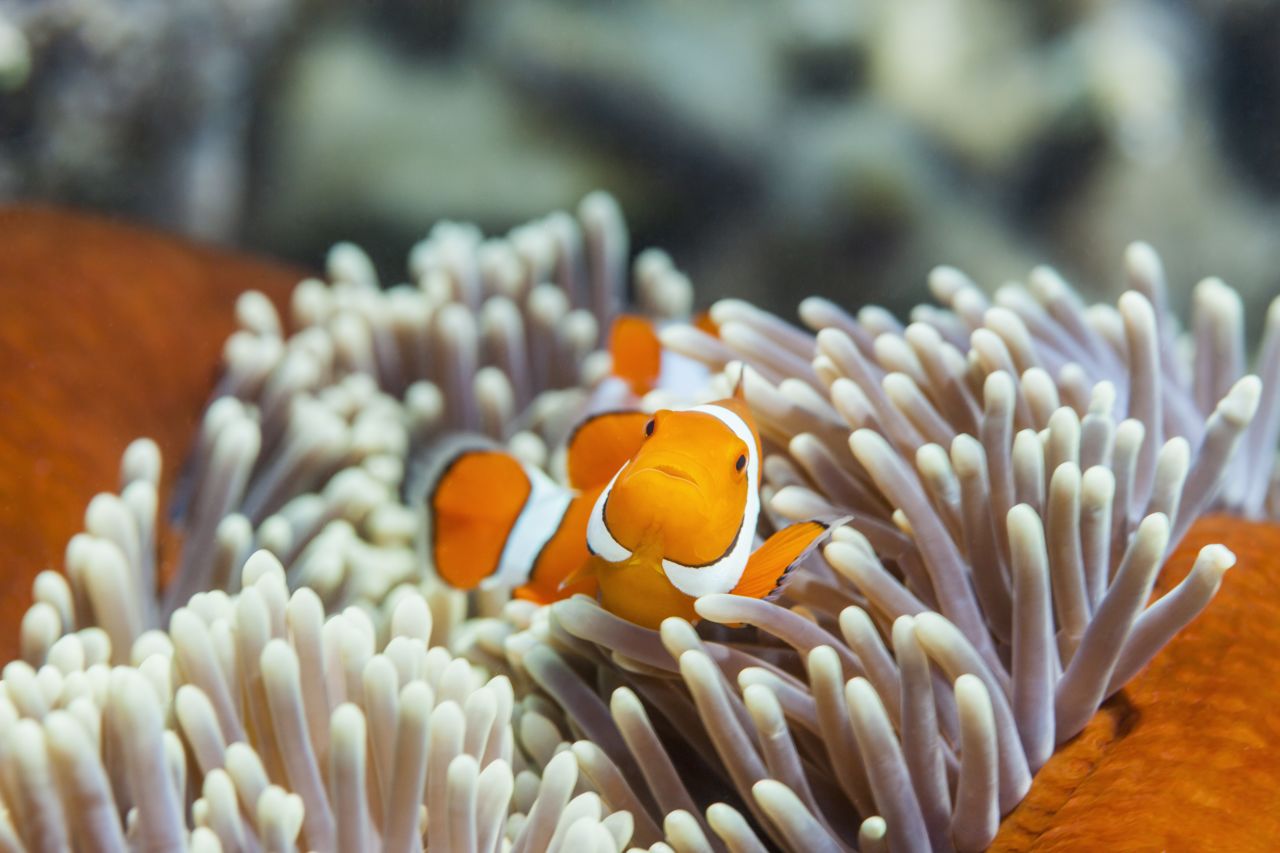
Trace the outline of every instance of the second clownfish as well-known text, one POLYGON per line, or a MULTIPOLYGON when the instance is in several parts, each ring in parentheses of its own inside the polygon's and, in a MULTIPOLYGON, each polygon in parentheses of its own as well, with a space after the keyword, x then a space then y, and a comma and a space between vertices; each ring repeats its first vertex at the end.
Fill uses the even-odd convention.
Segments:
POLYGON ((546 603, 577 593, 597 595, 603 608, 640 625, 656 629, 668 615, 696 619, 693 602, 700 595, 726 592, 763 599, 777 592, 790 569, 816 546, 828 528, 816 520, 789 525, 754 548, 760 510, 761 444, 745 404, 737 397, 680 410, 604 413, 588 418, 573 433, 566 448, 567 488, 500 449, 472 448, 456 452, 444 465, 426 495, 427 555, 439 577, 456 588, 471 589, 488 582, 514 586, 518 597, 546 603))
MULTIPOLYGON (((708 377, 707 368, 698 362, 664 348, 654 322, 644 317, 633 315, 621 315, 615 319, 610 332, 608 349, 611 359, 613 375, 624 382, 637 398, 658 387, 674 393, 692 392, 704 385, 708 377)), ((717 331, 709 315, 705 311, 694 318, 693 327, 714 337, 717 331)))

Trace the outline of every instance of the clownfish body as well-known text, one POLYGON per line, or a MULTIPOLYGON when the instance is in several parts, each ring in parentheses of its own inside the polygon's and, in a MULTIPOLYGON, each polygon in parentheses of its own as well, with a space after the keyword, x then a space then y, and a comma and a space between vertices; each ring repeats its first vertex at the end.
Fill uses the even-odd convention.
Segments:
POLYGON ((790 525, 753 550, 760 509, 761 444, 744 403, 735 398, 681 410, 661 410, 651 416, 640 412, 612 412, 591 416, 575 430, 566 447, 568 488, 499 449, 466 449, 453 456, 426 497, 428 558, 443 581, 464 590, 488 583, 512 584, 518 597, 546 603, 577 593, 596 594, 605 609, 638 624, 656 629, 668 615, 696 619, 693 603, 699 595, 728 592, 755 597, 772 596, 790 569, 817 544, 827 527, 817 521, 790 525))

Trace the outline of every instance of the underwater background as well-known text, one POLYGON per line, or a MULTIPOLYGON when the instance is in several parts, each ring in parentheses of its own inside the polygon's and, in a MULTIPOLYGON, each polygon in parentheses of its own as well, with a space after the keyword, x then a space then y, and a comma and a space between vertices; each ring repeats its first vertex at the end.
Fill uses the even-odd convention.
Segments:
POLYGON ((856 306, 871 301, 900 311, 924 297, 926 272, 940 261, 963 268, 987 289, 1025 277, 1035 263, 1050 262, 1089 297, 1119 288, 1118 256, 1138 238, 1162 252, 1180 313, 1195 282, 1212 272, 1243 292, 1251 337, 1260 328, 1263 299, 1280 284, 1280 51, 1280 6, 1258 0, 1019 4, 994 0, 594 3, 565 0, 383 0, 358 4, 300 0, 0 0, 0 197, 93 208, 318 268, 332 242, 351 239, 367 248, 388 283, 405 279, 403 251, 440 218, 468 219, 493 234, 604 188, 627 210, 636 248, 662 244, 694 281, 701 306, 729 292, 793 318, 797 293, 824 294, 856 306))

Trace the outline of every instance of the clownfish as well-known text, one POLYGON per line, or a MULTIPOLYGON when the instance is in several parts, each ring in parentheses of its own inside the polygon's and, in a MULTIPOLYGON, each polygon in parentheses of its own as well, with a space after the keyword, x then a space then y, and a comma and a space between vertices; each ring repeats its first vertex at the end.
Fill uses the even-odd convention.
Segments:
POLYGON ((517 597, 547 603, 579 593, 597 596, 604 609, 640 625, 655 629, 670 615, 697 621, 693 603, 701 595, 726 592, 758 598, 774 596, 793 567, 818 544, 828 527, 818 520, 791 524, 754 548, 760 507, 761 443, 744 401, 736 397, 685 409, 664 409, 652 415, 634 411, 601 413, 588 418, 573 431, 566 448, 567 487, 499 449, 469 448, 456 452, 444 464, 425 495, 425 552, 438 577, 455 588, 471 589, 484 584, 512 585, 517 597))
MULTIPOLYGON (((643 316, 623 314, 616 317, 611 326, 607 347, 611 360, 611 374, 623 382, 636 398, 642 397, 648 392, 657 388, 679 395, 694 395, 704 387, 711 374, 705 365, 663 347, 658 328, 652 320, 643 316)), ((690 321, 693 327, 714 337, 719 333, 707 312, 701 312, 690 321)))

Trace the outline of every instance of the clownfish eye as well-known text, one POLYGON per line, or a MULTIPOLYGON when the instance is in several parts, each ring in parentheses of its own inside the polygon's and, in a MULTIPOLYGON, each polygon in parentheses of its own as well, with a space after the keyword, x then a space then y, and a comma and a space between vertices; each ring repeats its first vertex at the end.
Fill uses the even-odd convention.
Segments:
POLYGON ((650 419, 646 424, 644 428, 645 434, 650 437, 653 434, 655 426, 655 419, 650 419))
POLYGON ((740 472, 744 470, 747 462, 747 458, 744 453, 737 458, 735 466, 736 471, 740 472))

